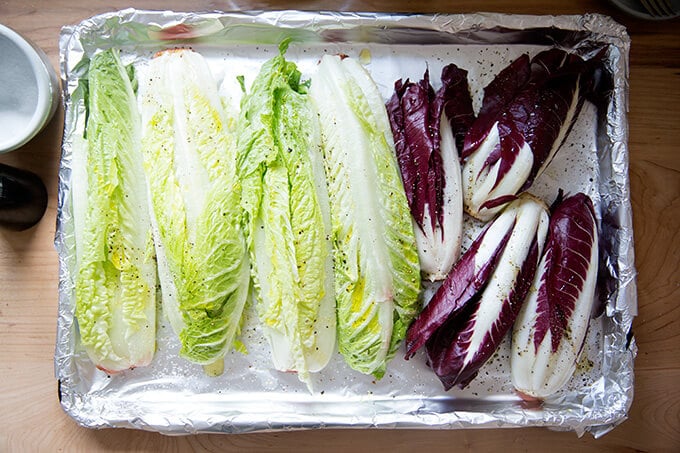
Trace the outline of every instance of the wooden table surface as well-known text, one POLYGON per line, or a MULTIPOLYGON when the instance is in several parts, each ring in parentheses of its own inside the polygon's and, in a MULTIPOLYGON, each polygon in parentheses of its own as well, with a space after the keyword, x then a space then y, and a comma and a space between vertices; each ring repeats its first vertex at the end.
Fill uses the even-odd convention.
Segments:
POLYGON ((118 0, 104 2, 73 0, 0 0, 0 22, 27 36, 46 52, 54 66, 58 68, 58 37, 61 25, 75 24, 93 15, 124 8, 189 10, 281 9, 432 12, 453 13, 484 11, 529 14, 578 14, 596 12, 610 15, 627 27, 632 40, 630 63, 630 172, 638 280, 639 314, 633 325, 639 351, 635 364, 635 396, 628 420, 600 439, 540 429, 438 430, 328 430, 232 435, 206 435, 170 437, 152 433, 120 429, 91 430, 77 426, 59 407, 53 364, 57 306, 58 262, 53 244, 57 201, 57 176, 63 120, 61 107, 48 127, 23 149, 0 156, 0 162, 31 170, 40 175, 49 189, 49 205, 45 216, 35 228, 19 233, 0 230, 0 452, 46 451, 225 451, 229 450, 272 451, 398 451, 519 450, 574 451, 680 451, 680 228, 680 21, 648 22, 626 16, 605 0, 550 1, 546 0, 497 0, 482 2, 469 0, 407 1, 253 1, 155 0, 131 2, 118 0))

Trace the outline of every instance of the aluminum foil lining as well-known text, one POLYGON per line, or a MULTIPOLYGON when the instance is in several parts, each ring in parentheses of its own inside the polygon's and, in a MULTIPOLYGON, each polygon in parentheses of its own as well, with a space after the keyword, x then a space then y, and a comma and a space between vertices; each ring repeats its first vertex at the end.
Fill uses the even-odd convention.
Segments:
MULTIPOLYGON (((128 427, 171 434, 205 432, 237 432, 330 427, 443 428, 542 426, 602 436, 625 419, 633 398, 633 363, 637 348, 630 332, 637 305, 628 169, 627 124, 628 57, 630 41, 624 28, 608 17, 591 14, 583 16, 524 16, 493 14, 431 15, 281 11, 236 13, 182 13, 127 10, 92 17, 77 25, 63 28, 60 38, 60 60, 66 113, 59 181, 58 221, 55 242, 60 262, 59 306, 55 367, 63 409, 81 425, 89 427, 128 427), (567 387, 536 408, 527 407, 513 391, 509 373, 509 345, 507 339, 467 389, 445 392, 421 355, 405 362, 400 353, 390 363, 385 377, 379 381, 349 369, 338 354, 315 379, 313 393, 293 375, 274 370, 252 309, 247 313, 242 338, 249 353, 231 352, 225 357, 225 374, 216 378, 207 377, 199 367, 178 357, 179 344, 166 319, 159 315, 156 356, 150 366, 110 376, 94 367, 81 347, 74 313, 73 279, 74 251, 70 185, 72 138, 83 128, 84 108, 77 91, 83 58, 115 45, 126 63, 142 66, 156 51, 170 47, 190 47, 205 55, 215 78, 223 81, 219 91, 228 98, 237 74, 252 82, 261 63, 277 53, 277 44, 286 37, 292 40, 287 57, 296 62, 307 78, 323 53, 342 53, 361 58, 387 100, 396 78, 419 79, 426 68, 438 75, 444 65, 453 62, 468 71, 475 107, 479 107, 484 86, 507 64, 522 53, 532 54, 555 45, 587 56, 606 48, 606 65, 611 77, 610 88, 596 105, 587 103, 562 150, 530 190, 550 203, 559 189, 587 192, 594 200, 601 221, 602 265, 599 273, 603 313, 591 321, 587 342, 576 372, 567 387)), ((468 220, 465 248, 480 226, 468 220)))

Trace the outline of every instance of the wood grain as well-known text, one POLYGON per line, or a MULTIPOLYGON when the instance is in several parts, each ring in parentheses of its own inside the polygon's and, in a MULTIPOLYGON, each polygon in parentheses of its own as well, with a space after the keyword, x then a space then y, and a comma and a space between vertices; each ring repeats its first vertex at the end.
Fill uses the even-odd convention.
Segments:
MULTIPOLYGON (((492 0, 481 5, 473 0, 412 2, 410 1, 342 1, 342 10, 470 13, 479 10, 528 14, 579 14, 597 12, 610 15, 627 27, 632 39, 630 66, 629 130, 631 198, 633 209, 640 314, 633 323, 637 346, 635 397, 627 421, 601 439, 541 429, 431 431, 427 430, 340 430, 171 437, 131 430, 91 430, 79 427, 59 407, 52 363, 56 328, 58 263, 53 243, 55 229, 57 176, 63 116, 61 108, 49 126, 35 139, 19 151, 0 156, 0 162, 32 170, 41 176, 49 189, 49 205, 45 218, 33 229, 19 233, 0 231, 0 413, 0 452, 57 451, 156 451, 173 452, 196 451, 371 451, 522 451, 531 450, 570 451, 680 451, 680 275, 680 21, 647 22, 626 16, 606 1, 492 0)), ((55 68, 58 64, 57 40, 61 26, 76 23, 95 14, 129 7, 128 1, 112 0, 102 3, 71 0, 1 0, 0 21, 26 35, 46 51, 55 68)), ((335 10, 339 4, 331 1, 211 1, 149 0, 134 2, 136 8, 205 11, 219 9, 280 9, 335 10)))

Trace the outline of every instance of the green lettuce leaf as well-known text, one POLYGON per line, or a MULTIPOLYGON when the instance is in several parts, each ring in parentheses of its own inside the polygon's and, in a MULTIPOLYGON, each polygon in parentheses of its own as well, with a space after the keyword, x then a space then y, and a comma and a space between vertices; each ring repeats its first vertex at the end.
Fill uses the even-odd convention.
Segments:
POLYGON ((140 123, 133 83, 116 50, 108 50, 95 55, 90 61, 88 73, 87 119, 85 126, 86 139, 78 136, 73 143, 72 195, 76 244, 75 311, 82 344, 97 367, 111 373, 149 364, 155 352, 156 280, 156 267, 148 207, 147 189, 141 168, 140 123))
POLYGON ((245 211, 254 280, 258 297, 258 313, 265 335, 270 343, 274 366, 280 370, 297 372, 299 379, 310 385, 310 373, 324 369, 335 348, 335 315, 330 234, 330 218, 317 121, 312 112, 305 85, 300 82, 300 73, 294 63, 286 61, 283 55, 285 44, 280 55, 266 62, 242 101, 238 130, 238 170, 243 186, 242 206, 245 211))
POLYGON ((335 291, 336 295, 339 349, 348 364, 356 370, 380 378, 384 374, 387 362, 395 353, 410 323, 419 311, 420 270, 410 213, 396 161, 392 134, 382 98, 370 76, 354 59, 325 55, 312 79, 310 94, 319 116, 331 208, 335 261, 335 291))
POLYGON ((164 310, 181 341, 180 355, 190 361, 220 370, 219 361, 232 347, 239 331, 249 285, 249 267, 240 210, 241 188, 235 173, 236 152, 234 140, 217 92, 216 84, 203 57, 191 50, 175 50, 162 53, 152 60, 140 81, 143 137, 144 168, 149 183, 164 310))

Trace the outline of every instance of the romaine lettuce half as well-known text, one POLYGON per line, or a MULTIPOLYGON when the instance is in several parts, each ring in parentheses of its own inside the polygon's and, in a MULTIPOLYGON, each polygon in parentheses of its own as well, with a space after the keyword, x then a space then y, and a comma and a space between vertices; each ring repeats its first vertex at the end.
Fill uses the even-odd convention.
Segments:
POLYGON ((335 307, 330 234, 330 217, 317 120, 312 111, 305 84, 300 81, 301 74, 294 63, 285 60, 284 55, 287 43, 281 45, 281 54, 264 63, 250 90, 242 100, 238 131, 238 169, 243 186, 242 204, 248 227, 248 242, 258 300, 257 309, 264 333, 270 344, 274 366, 279 370, 296 372, 300 380, 311 386, 310 373, 319 371, 327 365, 335 348, 335 307))
POLYGON ((310 93, 319 115, 329 191, 333 231, 339 350, 349 365, 356 370, 379 378, 384 374, 387 361, 393 356, 405 333, 408 326, 419 311, 420 269, 410 212, 396 160, 394 142, 383 99, 367 71, 353 59, 327 55, 322 59, 312 80, 310 93))
POLYGON ((85 127, 86 137, 75 137, 73 145, 72 168, 72 196, 76 244, 75 296, 76 302, 75 313, 78 323, 81 341, 93 363, 99 368, 110 373, 149 364, 155 352, 156 312, 156 268, 148 208, 147 189, 141 168, 140 123, 133 83, 116 50, 107 50, 92 57, 89 64, 88 79, 89 95, 86 100, 87 120, 85 127))
POLYGON ((238 333, 249 286, 249 267, 240 210, 241 189, 235 171, 236 149, 217 91, 217 86, 203 57, 191 50, 174 50, 161 53, 151 60, 140 82, 143 137, 144 169, 149 183, 153 212, 154 227, 164 310, 181 341, 180 355, 195 363, 206 365, 207 374, 220 374, 223 363, 220 359, 231 349, 238 333))

